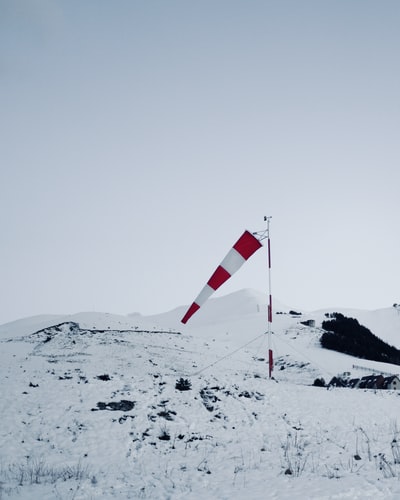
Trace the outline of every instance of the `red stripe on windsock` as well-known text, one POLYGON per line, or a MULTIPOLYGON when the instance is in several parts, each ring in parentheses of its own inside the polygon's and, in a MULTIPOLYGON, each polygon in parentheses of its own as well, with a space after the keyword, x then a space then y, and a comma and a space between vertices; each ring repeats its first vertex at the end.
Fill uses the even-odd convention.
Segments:
POLYGON ((221 285, 231 277, 230 273, 223 268, 222 266, 218 266, 218 267, 211 277, 207 283, 213 290, 217 290, 221 285))
POLYGON ((190 318, 200 307, 199 305, 194 302, 189 308, 185 315, 182 319, 181 322, 185 324, 190 318))
POLYGON ((246 260, 257 250, 262 246, 261 242, 253 235, 248 231, 246 230, 233 247, 242 257, 246 260))

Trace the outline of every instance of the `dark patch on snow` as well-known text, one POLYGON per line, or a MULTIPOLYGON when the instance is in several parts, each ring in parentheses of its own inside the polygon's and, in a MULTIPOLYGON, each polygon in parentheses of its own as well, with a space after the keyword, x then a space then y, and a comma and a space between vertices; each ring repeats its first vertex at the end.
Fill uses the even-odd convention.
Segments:
POLYGON ((121 424, 125 422, 128 418, 133 419, 136 417, 132 415, 124 415, 118 419, 118 422, 121 424))
POLYGON ((180 379, 176 381, 175 388, 176 389, 182 391, 187 391, 191 389, 191 383, 189 379, 185 379, 181 377, 180 379))
POLYGON ((250 392, 246 390, 241 392, 237 395, 240 397, 250 398, 254 398, 257 400, 261 400, 264 398, 263 394, 262 394, 258 392, 250 392))
POLYGON ((207 410, 211 412, 214 411, 215 406, 213 405, 220 400, 214 393, 215 390, 219 390, 219 387, 207 388, 206 386, 206 388, 200 390, 200 395, 202 399, 204 405, 207 410))
POLYGON ((158 437, 159 440, 168 441, 170 440, 170 435, 166 429, 163 429, 158 437))
POLYGON ((158 413, 158 416, 165 418, 165 419, 171 421, 175 419, 172 417, 176 415, 176 412, 172 410, 163 410, 158 413))
POLYGON ((91 411, 105 410, 116 411, 129 411, 133 409, 135 405, 135 402, 126 400, 122 400, 118 402, 112 402, 108 403, 100 402, 97 403, 97 408, 92 409, 91 411))

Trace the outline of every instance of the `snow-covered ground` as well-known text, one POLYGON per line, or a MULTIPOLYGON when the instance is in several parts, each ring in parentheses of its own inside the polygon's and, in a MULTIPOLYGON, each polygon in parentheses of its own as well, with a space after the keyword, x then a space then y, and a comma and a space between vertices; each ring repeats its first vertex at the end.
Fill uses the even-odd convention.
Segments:
POLYGON ((357 319, 385 341, 400 348, 400 314, 395 307, 374 311, 350 311, 337 308, 291 316, 289 307, 274 303, 272 342, 276 363, 273 380, 268 379, 265 295, 252 290, 243 290, 227 296, 210 300, 186 326, 180 323, 185 307, 151 317, 137 315, 121 316, 99 313, 82 313, 70 316, 44 316, 26 319, 0 326, 0 369, 2 385, 0 408, 0 498, 47 499, 243 499, 400 499, 400 398, 397 392, 385 391, 317 388, 311 385, 316 377, 330 378, 346 370, 359 377, 373 372, 400 373, 397 366, 357 359, 319 348, 320 326, 326 312, 337 311, 357 319), (315 319, 315 327, 304 326, 301 321, 315 319), (188 390, 176 383, 182 379, 189 384, 188 390))

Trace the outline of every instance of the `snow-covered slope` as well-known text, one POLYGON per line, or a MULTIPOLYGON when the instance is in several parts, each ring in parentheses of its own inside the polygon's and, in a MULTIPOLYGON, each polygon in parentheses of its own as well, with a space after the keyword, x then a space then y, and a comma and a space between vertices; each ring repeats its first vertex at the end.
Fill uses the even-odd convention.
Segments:
POLYGON ((9 338, 23 336, 48 327, 67 322, 76 322, 83 328, 89 329, 108 330, 116 330, 155 329, 162 329, 160 325, 157 326, 151 317, 147 318, 139 314, 125 316, 96 312, 82 312, 77 314, 65 315, 44 315, 31 317, 0 325, 0 338, 5 337, 9 338))
MULTIPOLYGON (((289 315, 290 308, 275 303, 272 340, 277 365, 272 380, 268 380, 265 294, 250 290, 242 291, 209 301, 185 327, 180 322, 186 307, 150 317, 132 315, 125 317, 96 313, 25 319, 0 327, 0 374, 3 383, 0 404, 0 498, 49 499, 133 498, 170 499, 304 499, 374 498, 391 499, 400 498, 400 427, 398 421, 400 398, 397 392, 317 388, 310 385, 317 376, 329 377, 346 370, 364 376, 366 370, 398 373, 398 366, 361 360, 319 348, 320 325, 326 311, 289 315), (315 319, 315 327, 304 326, 301 321, 315 319)), ((333 309, 353 317, 398 347, 397 333, 400 329, 400 316, 394 308, 377 311, 346 311, 333 309)))

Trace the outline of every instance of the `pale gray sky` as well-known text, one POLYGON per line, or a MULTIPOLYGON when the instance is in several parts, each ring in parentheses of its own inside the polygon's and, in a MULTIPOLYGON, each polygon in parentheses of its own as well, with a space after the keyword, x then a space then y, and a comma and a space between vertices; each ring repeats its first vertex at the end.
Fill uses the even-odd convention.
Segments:
MULTIPOLYGON (((263 230, 263 215, 271 215, 273 296, 292 307, 308 309, 336 306, 374 309, 400 302, 399 169, 400 79, 400 1, 225 0, 207 1, 0 0, 0 323, 35 314, 95 310, 116 313, 158 313, 192 301, 243 230, 263 230)), ((266 254, 260 251, 218 292, 218 296, 243 288, 267 289, 266 254)))

